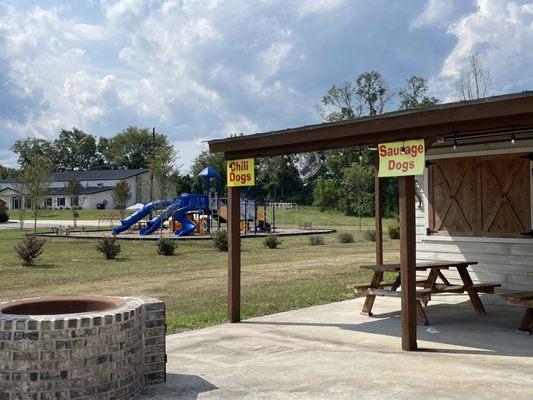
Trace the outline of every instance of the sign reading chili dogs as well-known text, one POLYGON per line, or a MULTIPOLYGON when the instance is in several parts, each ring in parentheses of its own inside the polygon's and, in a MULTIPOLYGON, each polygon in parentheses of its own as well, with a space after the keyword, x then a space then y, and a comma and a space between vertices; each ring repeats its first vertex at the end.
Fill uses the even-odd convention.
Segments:
POLYGON ((255 165, 253 157, 248 159, 243 159, 231 160, 227 161, 227 187, 248 186, 255 186, 255 176, 254 169, 255 165))
POLYGON ((411 140, 381 144, 378 146, 379 160, 379 177, 393 177, 415 175, 423 175, 425 164, 425 144, 423 139, 421 140, 411 140))

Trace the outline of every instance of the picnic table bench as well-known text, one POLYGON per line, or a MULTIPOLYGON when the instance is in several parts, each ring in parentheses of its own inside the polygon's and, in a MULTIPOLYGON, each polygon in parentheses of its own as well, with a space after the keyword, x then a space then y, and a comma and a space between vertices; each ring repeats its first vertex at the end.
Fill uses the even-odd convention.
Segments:
MULTIPOLYGON (((416 271, 429 271, 428 278, 417 280, 417 320, 419 324, 426 325, 430 324, 424 309, 431 299, 431 295, 443 293, 467 293, 476 312, 486 315, 486 311, 478 293, 494 294, 494 288, 502 286, 498 283, 473 283, 468 270, 468 266, 477 264, 477 262, 467 261, 454 262, 450 261, 443 261, 439 262, 424 262, 416 264, 416 271), (462 280, 462 285, 452 285, 441 271, 456 267, 462 280), (439 284, 436 279, 441 280, 439 284)), ((366 294, 365 302, 362 309, 362 313, 372 317, 373 306, 376 296, 401 297, 401 292, 396 291, 401 285, 400 264, 380 264, 376 265, 362 265, 361 268, 374 271, 371 282, 367 284, 351 284, 346 287, 360 293, 366 294), (385 272, 396 273, 396 280, 386 282, 382 280, 385 272)))
POLYGON ((519 332, 520 331, 528 332, 533 335, 533 290, 528 292, 517 292, 502 294, 509 304, 526 308, 525 313, 518 327, 519 332))

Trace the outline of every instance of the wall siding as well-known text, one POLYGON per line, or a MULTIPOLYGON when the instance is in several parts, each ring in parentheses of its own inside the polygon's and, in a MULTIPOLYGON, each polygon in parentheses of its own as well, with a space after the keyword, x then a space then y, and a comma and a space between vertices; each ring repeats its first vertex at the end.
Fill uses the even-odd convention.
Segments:
MULTIPOLYGON (((501 290, 533 290, 533 239, 501 239, 477 237, 473 238, 426 236, 426 229, 428 225, 427 206, 427 176, 419 176, 417 180, 423 200, 423 207, 417 210, 416 218, 417 250, 417 261, 443 261, 447 260, 458 261, 466 260, 477 261, 478 265, 470 267, 472 279, 476 282, 498 282, 503 284, 501 290)), ((453 282, 460 283, 460 278, 455 270, 444 271, 445 276, 453 282)), ((483 149, 476 149, 475 154, 483 155, 483 149)), ((427 275, 421 271, 420 277, 427 275)), ((453 157, 459 154, 447 154, 453 157)), ((439 156, 447 157, 446 153, 439 156)), ((517 152, 521 150, 517 148, 517 152)))

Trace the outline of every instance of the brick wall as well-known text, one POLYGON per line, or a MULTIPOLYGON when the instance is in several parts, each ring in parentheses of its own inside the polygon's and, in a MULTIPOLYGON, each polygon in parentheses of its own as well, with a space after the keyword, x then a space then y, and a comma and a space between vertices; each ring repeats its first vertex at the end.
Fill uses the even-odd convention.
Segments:
POLYGON ((136 298, 123 298, 125 305, 118 308, 100 313, 68 314, 61 316, 35 316, 31 318, 19 318, 0 313, 0 400, 31 399, 128 399, 141 391, 144 386, 164 382, 166 377, 165 366, 165 306, 163 302, 150 298, 140 297, 136 298))

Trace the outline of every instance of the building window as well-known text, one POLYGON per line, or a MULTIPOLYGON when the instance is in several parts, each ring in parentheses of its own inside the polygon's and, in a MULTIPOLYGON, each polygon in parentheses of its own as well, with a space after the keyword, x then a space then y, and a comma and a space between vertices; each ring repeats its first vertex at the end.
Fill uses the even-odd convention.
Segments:
POLYGON ((524 238, 531 237, 530 161, 528 154, 469 157, 430 161, 428 169, 428 190, 429 232, 433 234, 484 237, 497 237, 524 238))
POLYGON ((58 197, 57 200, 57 205, 60 206, 65 206, 65 197, 58 197))
POLYGON ((46 199, 45 197, 45 201, 44 203, 45 207, 52 207, 52 199, 51 197, 47 197, 46 199))
POLYGON ((12 209, 15 210, 20 209, 21 205, 21 198, 19 197, 13 197, 12 200, 12 209))

